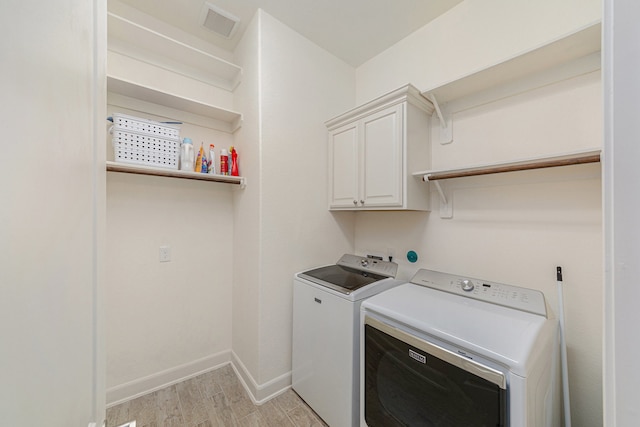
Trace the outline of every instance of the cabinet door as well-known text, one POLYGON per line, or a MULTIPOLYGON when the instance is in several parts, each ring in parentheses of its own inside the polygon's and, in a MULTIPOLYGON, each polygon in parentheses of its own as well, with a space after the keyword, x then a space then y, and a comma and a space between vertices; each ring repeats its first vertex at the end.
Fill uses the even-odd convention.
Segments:
POLYGON ((363 207, 377 207, 402 206, 403 200, 403 193, 402 184, 404 175, 403 160, 403 104, 382 110, 363 119, 362 124, 362 170, 360 176, 360 193, 363 207))
POLYGON ((331 131, 329 137, 329 202, 330 208, 354 208, 358 199, 358 138, 357 123, 351 123, 331 131))

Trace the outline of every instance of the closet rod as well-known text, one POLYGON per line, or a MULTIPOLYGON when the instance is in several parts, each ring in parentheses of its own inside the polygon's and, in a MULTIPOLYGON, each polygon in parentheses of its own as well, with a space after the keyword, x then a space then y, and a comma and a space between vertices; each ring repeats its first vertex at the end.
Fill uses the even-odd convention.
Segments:
POLYGON ((426 181, 432 181, 462 177, 467 177, 508 172, 528 170, 564 166, 600 162, 600 154, 588 154, 586 155, 561 159, 541 160, 519 163, 491 166, 465 170, 444 172, 437 172, 425 174, 423 179, 426 181))

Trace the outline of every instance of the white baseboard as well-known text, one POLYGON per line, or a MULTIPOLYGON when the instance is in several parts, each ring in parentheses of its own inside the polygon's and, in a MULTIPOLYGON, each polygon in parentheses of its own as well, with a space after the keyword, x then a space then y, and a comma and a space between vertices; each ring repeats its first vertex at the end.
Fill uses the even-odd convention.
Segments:
POLYGON ((291 388, 291 371, 262 384, 258 384, 236 354, 229 350, 163 371, 110 388, 106 389, 107 407, 111 407, 127 401, 144 395, 218 368, 230 363, 255 405, 260 405, 291 388))
POLYGON ((255 404, 259 405, 284 392, 291 386, 291 372, 288 372, 263 384, 258 384, 236 354, 232 350, 231 354, 233 367, 252 400, 255 404))
POLYGON ((166 370, 116 386, 107 389, 106 393, 107 407, 111 407, 129 400, 152 392, 220 367, 231 362, 231 351, 229 350, 212 355, 166 370))

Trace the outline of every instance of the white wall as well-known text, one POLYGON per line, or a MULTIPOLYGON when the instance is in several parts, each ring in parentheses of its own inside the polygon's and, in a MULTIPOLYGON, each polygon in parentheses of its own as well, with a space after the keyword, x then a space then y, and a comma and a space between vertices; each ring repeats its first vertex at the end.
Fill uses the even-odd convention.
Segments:
POLYGON ((236 261, 234 289, 234 350, 249 372, 254 394, 259 400, 268 395, 269 391, 290 384, 292 277, 295 272, 321 264, 333 263, 344 253, 353 251, 353 215, 333 215, 327 211, 326 180, 326 130, 323 124, 325 120, 352 106, 354 101, 354 70, 350 67, 260 10, 237 51, 238 61, 244 70, 244 82, 237 92, 238 108, 244 112, 246 127, 236 135, 237 145, 253 160, 240 172, 248 177, 249 186, 260 186, 259 192, 253 189, 236 194, 237 242, 248 251, 235 252, 236 261), (246 257, 246 253, 257 254, 258 258, 246 257))
POLYGON ((637 116, 640 87, 637 80, 640 67, 638 44, 640 29, 637 24, 640 13, 640 6, 637 2, 619 1, 609 1, 605 3, 604 29, 604 62, 605 124, 604 202, 605 228, 605 278, 605 387, 604 391, 605 427, 624 427, 637 425, 640 413, 636 397, 640 378, 637 362, 640 351, 637 329, 639 316, 637 303, 640 291, 637 280, 639 274, 640 242, 639 228, 637 224, 640 207, 637 196, 640 177, 636 162, 640 155, 638 141, 640 135, 637 116))
MULTIPOLYGON (((556 313, 555 265, 563 266, 566 288, 565 296, 573 423, 582 426, 600 426, 602 418, 602 250, 601 185, 599 164, 451 180, 444 182, 445 190, 453 200, 453 219, 441 219, 438 213, 438 199, 432 194, 434 212, 358 213, 355 242, 356 252, 364 253, 393 247, 403 275, 409 278, 417 268, 432 268, 542 290, 556 313), (411 249, 418 251, 419 260, 415 265, 406 262, 405 253, 411 249)), ((482 1, 467 0, 423 28, 357 69, 358 103, 408 82, 426 89, 538 46, 600 18, 600 3, 596 1, 531 2, 498 0, 482 1)), ((454 143, 440 146, 437 129, 433 128, 432 161, 435 169, 558 153, 601 146, 602 124, 600 75, 596 72, 453 115, 454 143)))
POLYGON ((262 57, 261 86, 263 165, 264 176, 270 179, 263 181, 262 194, 263 204, 261 237, 263 248, 261 263, 262 278, 261 361, 260 381, 264 381, 289 371, 291 364, 292 275, 297 271, 323 264, 334 263, 343 253, 351 251, 353 242, 351 215, 332 215, 327 209, 327 149, 325 120, 350 107, 354 97, 354 69, 326 52, 267 14, 263 12, 261 37, 262 57))
POLYGON ((0 3, 1 50, 0 85, 3 100, 0 104, 0 113, 3 119, 3 154, 0 158, 0 189, 3 199, 0 209, 0 252, 3 257, 0 273, 0 334, 1 338, 0 363, 0 410, 3 425, 24 426, 31 425, 86 426, 91 422, 101 425, 104 418, 104 372, 101 289, 103 285, 102 256, 104 233, 104 135, 99 131, 104 113, 105 1, 72 1, 49 3, 10 0, 0 3))

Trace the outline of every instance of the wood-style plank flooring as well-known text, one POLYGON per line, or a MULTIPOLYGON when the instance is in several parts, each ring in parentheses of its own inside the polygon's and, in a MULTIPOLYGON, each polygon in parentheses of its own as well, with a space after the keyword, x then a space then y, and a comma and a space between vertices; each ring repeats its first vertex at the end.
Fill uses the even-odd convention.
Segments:
POLYGON ((116 427, 135 420, 137 427, 320 427, 327 426, 300 398, 295 392, 291 389, 259 406, 254 405, 236 375, 230 364, 226 366, 107 409, 107 427, 116 427))

